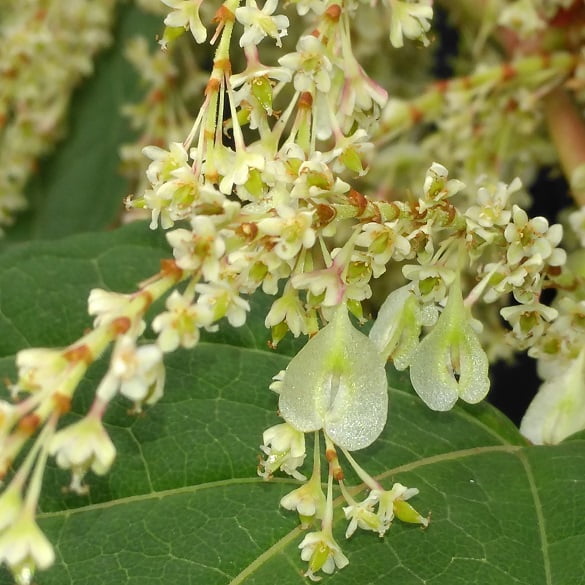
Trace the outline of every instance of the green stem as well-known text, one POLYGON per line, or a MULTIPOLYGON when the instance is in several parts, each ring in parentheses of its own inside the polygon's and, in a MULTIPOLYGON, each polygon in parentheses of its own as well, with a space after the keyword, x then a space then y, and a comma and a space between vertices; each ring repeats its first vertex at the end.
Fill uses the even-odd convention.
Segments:
POLYGON ((342 447, 341 449, 347 459, 353 468, 360 478, 370 489, 383 491, 383 487, 373 478, 360 466, 346 449, 342 447))

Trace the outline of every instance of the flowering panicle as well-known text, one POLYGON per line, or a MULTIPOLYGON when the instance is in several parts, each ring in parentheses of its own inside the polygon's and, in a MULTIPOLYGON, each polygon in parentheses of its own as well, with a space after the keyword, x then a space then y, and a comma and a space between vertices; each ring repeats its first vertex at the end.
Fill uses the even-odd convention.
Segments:
MULTIPOLYGON (((281 422, 264 431, 258 474, 268 480, 280 470, 305 483, 281 499, 282 507, 298 512, 303 528, 320 522, 298 545, 312 581, 349 563, 333 533, 333 485, 336 480, 343 497, 348 539, 360 528, 384 536, 395 518, 426 527, 429 522, 408 503, 419 491, 397 483, 387 490, 358 465, 350 452, 370 446, 384 431, 389 404, 385 361, 409 370, 414 389, 429 408, 448 411, 459 400, 478 403, 489 390, 487 346, 494 327, 476 318, 490 304, 508 326, 507 342, 538 357, 546 383, 523 423, 522 431, 536 442, 556 442, 582 426, 585 311, 579 291, 585 271, 559 247, 564 228, 522 210, 522 179, 530 178, 542 142, 532 136, 546 115, 534 106, 540 92, 551 88, 576 68, 582 58, 560 51, 547 58, 521 55, 512 65, 481 68, 462 79, 439 84, 412 102, 391 98, 360 62, 353 22, 366 6, 354 0, 341 3, 301 0, 291 3, 310 28, 299 31, 289 7, 274 0, 228 0, 215 7, 213 2, 166 0, 161 53, 153 56, 139 39, 127 48, 131 61, 142 70, 149 89, 145 101, 126 110, 141 134, 138 144, 123 150, 126 162, 136 162, 139 147, 146 161, 145 179, 126 205, 149 215, 151 229, 163 228, 175 259, 164 261, 160 272, 128 294, 94 289, 88 300, 94 328, 66 349, 26 349, 17 356, 18 380, 10 386, 12 401, 0 401, 0 474, 9 480, 0 498, 0 557, 22 582, 30 582, 35 569, 50 565, 55 554, 33 520, 42 476, 49 455, 72 474, 70 489, 83 493, 88 472, 106 474, 117 454, 108 434, 106 411, 114 396, 123 395, 137 412, 159 400, 165 388, 164 354, 198 345, 201 329, 214 332, 220 319, 237 328, 245 324, 250 308, 248 297, 260 289, 274 297, 265 319, 274 348, 287 333, 312 336, 270 387, 277 393, 281 422), (88 412, 67 427, 61 421, 87 368, 110 347, 109 362, 88 412), (391 286, 368 337, 353 327, 352 316, 364 322, 374 280, 383 276, 391 286), (424 118, 436 122, 414 154, 393 139, 424 118), (208 40, 214 51, 208 76, 177 45, 188 40, 201 44, 208 40), (369 490, 360 501, 357 489, 346 486, 338 449, 369 490), (314 434, 313 471, 309 480, 300 472, 306 457, 305 432, 314 434), (497 178, 510 151, 526 146, 524 158, 514 159, 506 183, 497 178), (165 304, 150 321, 156 339, 145 342, 146 311, 160 298, 165 304), (522 139, 512 141, 500 114, 508 110, 522 139), (326 443, 327 492, 321 486, 321 432, 326 443), (548 287, 560 292, 551 307, 541 295, 548 287), (29 446, 24 462, 11 476, 11 464, 29 446), (193 120, 191 104, 199 88, 204 93, 193 120), (402 177, 416 177, 415 182, 401 184, 402 177)), ((396 49, 411 39, 428 46, 433 9, 430 0, 386 0, 388 38, 396 49)), ((518 0, 501 16, 503 24, 513 22, 522 3, 518 0)), ((568 220, 582 241, 583 210, 568 220)), ((538 29, 536 21, 526 23, 527 31, 538 29)), ((539 10, 537 18, 555 18, 539 10)))
POLYGON ((115 0, 72 0, 66 3, 55 0, 32 0, 13 8, 3 6, 0 28, 0 76, 2 80, 0 87, 0 136, 3 144, 0 150, 0 235, 2 227, 13 223, 15 214, 26 206, 24 188, 35 170, 38 159, 49 151, 62 135, 72 92, 82 79, 93 72, 93 56, 111 42, 110 27, 114 19, 115 0))
POLYGON ((405 501, 419 492, 396 483, 388 492, 358 465, 349 452, 366 447, 380 434, 386 418, 387 384, 383 366, 384 361, 373 342, 355 329, 349 320, 346 306, 342 305, 335 312, 330 322, 293 358, 284 372, 278 375, 277 386, 271 386, 279 393, 279 412, 286 422, 270 428, 265 432, 263 450, 266 455, 259 468, 259 474, 267 480, 278 468, 301 481, 307 479, 296 470, 305 459, 304 433, 314 432, 313 473, 308 481, 282 498, 280 503, 284 508, 297 511, 303 528, 307 528, 316 520, 320 521, 322 529, 308 533, 299 545, 302 560, 308 561, 307 577, 314 581, 320 580, 317 572, 332 573, 350 563, 333 536, 333 479, 337 480, 346 503, 344 513, 350 522, 346 532, 347 539, 359 528, 376 532, 381 536, 388 530, 395 515, 404 521, 428 525, 428 521, 420 515, 405 501), (344 474, 337 455, 337 447, 341 449, 355 471, 372 491, 363 502, 357 503, 343 482, 344 474), (325 438, 328 467, 328 488, 326 497, 321 488, 320 432, 325 438))

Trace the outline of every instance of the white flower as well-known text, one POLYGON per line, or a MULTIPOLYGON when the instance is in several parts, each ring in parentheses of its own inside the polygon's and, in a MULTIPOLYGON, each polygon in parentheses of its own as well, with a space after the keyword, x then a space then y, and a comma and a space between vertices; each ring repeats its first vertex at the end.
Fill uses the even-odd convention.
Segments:
POLYGON ((406 501, 420 492, 417 488, 409 488, 399 483, 395 483, 390 491, 384 490, 372 490, 370 495, 378 500, 379 504, 377 513, 382 523, 387 530, 393 520, 395 515, 404 522, 421 524, 425 527, 428 526, 429 520, 418 513, 406 501))
POLYGON ((31 392, 38 392, 56 390, 59 386, 64 376, 66 376, 70 363, 63 355, 61 350, 45 348, 30 348, 18 352, 16 359, 16 363, 18 370, 18 382, 14 390, 23 390, 31 392))
POLYGON ((88 299, 88 314, 95 317, 94 322, 94 327, 98 327, 106 323, 108 323, 120 317, 127 316, 129 312, 129 305, 133 295, 112 292, 97 288, 91 290, 88 299))
MULTIPOLYGON (((353 56, 349 56, 347 64, 344 57, 345 76, 345 80, 339 103, 339 112, 346 117, 345 123, 350 129, 358 114, 364 113, 368 113, 368 117, 373 121, 378 119, 380 114, 380 109, 387 103, 388 97, 387 91, 380 85, 368 76, 353 56)), ((367 134, 363 127, 353 134, 367 134)))
POLYGON ((508 185, 502 182, 489 186, 482 186, 478 189, 477 196, 477 205, 469 207, 465 214, 471 221, 472 225, 471 229, 484 228, 489 228, 482 230, 480 235, 487 240, 493 237, 488 230, 494 226, 504 226, 510 221, 512 213, 508 208, 510 196, 521 188, 521 183, 520 179, 516 178, 508 185))
POLYGON ((196 216, 191 220, 192 230, 180 228, 167 233, 166 237, 169 243, 173 248, 173 254, 179 267, 185 270, 196 270, 201 269, 204 278, 209 281, 214 281, 218 279, 220 271, 220 261, 225 251, 225 244, 222 238, 218 233, 212 220, 207 216, 196 216))
POLYGON ((258 474, 265 479, 271 477, 276 470, 280 469, 293 477, 302 481, 307 478, 296 470, 303 464, 306 455, 305 444, 305 437, 304 433, 296 429, 291 425, 287 423, 281 423, 266 430, 263 434, 263 444, 260 449, 267 455, 266 459, 262 460, 258 469, 258 474))
POLYGON ((529 406, 521 422, 520 429, 521 433, 535 444, 555 444, 559 443, 572 434, 585 429, 585 350, 581 350, 577 358, 571 361, 567 368, 555 377, 545 381, 529 406))
POLYGON ((314 199, 325 194, 329 199, 332 195, 346 193, 349 189, 349 185, 340 179, 335 178, 330 168, 325 162, 321 153, 316 153, 311 160, 303 161, 300 166, 298 171, 298 175, 294 182, 294 185, 290 193, 291 198, 296 199, 314 199))
POLYGON ((249 303, 245 300, 238 296, 237 291, 228 283, 223 281, 219 281, 212 284, 196 284, 195 291, 201 294, 198 300, 198 305, 207 306, 211 311, 213 315, 213 322, 225 317, 233 327, 240 327, 246 322, 246 314, 250 309, 249 303))
POLYGON ((223 147, 215 147, 215 151, 217 168, 223 177, 220 182, 219 187, 220 191, 226 195, 230 195, 234 186, 242 186, 248 181, 251 169, 263 170, 265 165, 265 157, 261 154, 243 146, 239 146, 235 152, 229 148, 223 147))
POLYGON ((405 265, 402 269, 403 275, 409 280, 413 281, 412 289, 423 302, 442 302, 446 298, 448 287, 455 281, 455 273, 453 269, 448 268, 437 265, 405 265))
POLYGON ((73 476, 71 488, 79 493, 86 491, 80 483, 88 469, 99 475, 103 475, 108 472, 116 456, 116 450, 99 417, 89 414, 78 422, 62 429, 55 434, 51 441, 49 448, 49 453, 55 456, 59 467, 72 470, 73 476))
POLYGON ((333 67, 330 61, 326 55, 326 48, 319 39, 311 35, 301 36, 297 44, 297 52, 287 54, 279 59, 279 63, 283 66, 291 70, 294 74, 294 86, 297 91, 302 92, 312 92, 314 88, 321 92, 326 93, 330 91, 331 87, 331 79, 333 67))
POLYGON ((230 84, 235 89, 244 84, 252 84, 257 79, 265 78, 283 82, 287 82, 291 80, 292 76, 291 71, 283 67, 266 66, 258 61, 248 61, 246 68, 243 72, 230 76, 230 84))
POLYGON ((368 253, 372 258, 372 270, 375 278, 379 277, 386 269, 386 265, 392 257, 397 261, 404 260, 411 253, 411 245, 408 239, 399 233, 399 224, 397 220, 392 222, 386 222, 382 224, 374 222, 364 224, 361 231, 356 240, 356 245, 364 247, 368 249, 368 253))
POLYGON ((514 31, 521 38, 526 38, 547 27, 547 23, 540 16, 533 0, 517 0, 503 5, 498 17, 498 25, 514 31))
POLYGON ((134 339, 128 336, 121 336, 118 340, 111 363, 110 372, 119 385, 120 393, 135 402, 136 408, 140 409, 142 404, 153 404, 161 397, 164 389, 165 373, 162 357, 162 352, 160 348, 153 344, 144 345, 137 348, 134 339))
POLYGON ((283 322, 285 322, 289 329, 295 337, 308 332, 308 322, 306 312, 296 292, 292 290, 284 293, 282 297, 276 300, 272 305, 270 310, 265 319, 265 327, 273 327, 283 322))
POLYGON ((456 179, 452 179, 448 180, 448 171, 444 166, 434 161, 431 166, 427 171, 423 187, 423 191, 426 199, 433 202, 441 201, 453 196, 465 187, 464 183, 456 179))
POLYGON ((534 255, 526 260, 520 265, 512 267, 507 264, 501 265, 494 263, 489 263, 485 265, 482 275, 493 273, 489 283, 489 287, 484 296, 485 302, 490 303, 506 293, 513 291, 515 298, 520 302, 531 303, 537 291, 541 276, 540 275, 543 265, 543 261, 539 255, 534 255))
POLYGON ((274 252, 285 261, 294 258, 299 252, 302 247, 307 248, 311 248, 315 242, 316 238, 315 230, 312 228, 313 212, 304 210, 300 211, 288 206, 279 206, 276 210, 279 217, 270 217, 260 220, 257 225, 260 232, 277 238, 274 252))
POLYGON ((326 504, 326 498, 321 486, 319 474, 314 474, 307 483, 287 494, 280 500, 280 505, 289 510, 296 510, 301 520, 302 527, 307 527, 313 518, 323 518, 326 504))
POLYGON ((512 222, 507 225, 504 232, 504 237, 509 244, 507 252, 507 261, 512 267, 518 264, 525 258, 538 257, 552 266, 562 266, 566 260, 566 252, 560 248, 554 248, 561 242, 563 231, 561 224, 555 224, 549 227, 548 220, 540 216, 529 220, 525 211, 515 204, 512 210, 512 222))
POLYGON ((324 12, 328 5, 328 2, 325 0, 295 0, 294 4, 296 5, 297 13, 301 16, 305 16, 310 10, 316 15, 320 15, 324 12))
POLYGON ((289 23, 289 19, 283 15, 272 16, 278 5, 278 0, 266 0, 262 10, 258 9, 255 0, 246 0, 246 6, 237 8, 235 12, 235 16, 238 21, 245 26, 245 30, 239 41, 241 47, 252 45, 254 46, 261 42, 267 35, 276 40, 276 46, 281 47, 281 37, 286 36, 289 23))
POLYGON ((350 538, 358 527, 364 530, 369 530, 378 533, 381 538, 389 527, 389 523, 385 523, 380 516, 374 512, 373 508, 378 502, 378 496, 371 494, 363 501, 343 508, 346 519, 350 520, 345 535, 346 538, 350 538))
POLYGON ((221 206, 225 200, 222 194, 202 185, 193 170, 192 165, 184 164, 171 171, 170 178, 160 183, 153 189, 146 190, 143 197, 145 206, 152 211, 151 229, 155 229, 159 221, 163 229, 168 229, 177 221, 191 217, 198 206, 207 204, 221 206))
POLYGON ((298 289, 308 289, 314 297, 319 297, 322 295, 321 305, 327 307, 338 307, 343 300, 347 286, 341 276, 342 268, 334 262, 329 268, 306 273, 295 274, 291 280, 292 286, 298 289))
POLYGON ((205 27, 200 20, 199 12, 200 6, 203 0, 160 0, 166 5, 175 10, 168 14, 164 20, 164 24, 170 27, 183 27, 190 30, 197 43, 202 43, 206 40, 207 32, 205 27))
POLYGON ((332 574, 336 568, 341 569, 348 565, 349 561, 333 538, 330 531, 323 530, 316 532, 312 532, 306 535, 302 542, 299 545, 302 560, 310 562, 308 569, 304 575, 313 581, 318 581, 322 579, 315 574, 321 570, 328 574, 332 574))
POLYGON ((179 347, 191 348, 195 346, 199 339, 199 329, 212 324, 213 316, 208 307, 196 304, 192 304, 176 290, 171 293, 166 302, 167 311, 156 316, 152 323, 153 330, 159 334, 157 343, 163 352, 172 352, 179 347))
POLYGON ((547 306, 535 301, 509 307, 505 307, 500 310, 501 316, 512 325, 515 337, 519 340, 524 340, 535 339, 541 336, 545 331, 546 323, 554 320, 558 315, 558 311, 551 307, 547 306))
POLYGON ((36 524, 32 513, 23 507, 21 514, 16 519, 5 531, 0 534, 0 563, 5 563, 17 576, 21 572, 31 574, 37 568, 42 570, 47 568, 53 564, 55 556, 52 545, 36 524))
POLYGON ((148 146, 143 149, 143 154, 152 160, 146 172, 147 177, 151 184, 155 187, 172 178, 172 172, 177 169, 188 163, 189 156, 182 143, 174 142, 170 143, 168 151, 156 146, 148 146))
POLYGON ((407 0, 389 0, 391 10, 390 39, 393 46, 400 49, 404 44, 403 36, 411 39, 420 40, 426 47, 429 43, 426 33, 430 30, 430 21, 433 16, 433 10, 429 0, 421 0, 421 2, 410 2, 407 0))

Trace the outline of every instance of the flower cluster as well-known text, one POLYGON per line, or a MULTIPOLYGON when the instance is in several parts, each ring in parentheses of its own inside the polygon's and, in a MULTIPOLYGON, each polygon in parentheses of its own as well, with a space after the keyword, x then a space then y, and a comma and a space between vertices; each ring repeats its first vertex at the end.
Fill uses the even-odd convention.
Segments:
MULTIPOLYGON (((250 308, 248 297, 260 289, 274 298, 265 319, 274 347, 288 333, 312 337, 274 382, 283 422, 264 431, 259 475, 267 480, 280 470, 305 483, 280 500, 284 508, 297 511, 303 527, 321 523, 299 543, 301 558, 309 563, 305 575, 313 581, 349 563, 333 535, 333 485, 336 480, 346 505, 347 539, 359 528, 384 536, 395 518, 426 527, 429 521, 407 502, 419 492, 398 482, 387 490, 358 465, 350 452, 370 446, 384 431, 388 405, 387 360, 400 370, 409 369, 413 387, 429 409, 449 411, 459 400, 477 404, 489 390, 488 363, 491 321, 477 318, 487 307, 508 325, 507 341, 513 349, 526 349, 539 360, 545 382, 521 428, 534 442, 555 442, 583 427, 585 315, 582 265, 559 247, 564 228, 523 211, 521 179, 499 180, 500 168, 510 155, 512 174, 530 178, 536 159, 550 156, 533 137, 551 111, 534 107, 538 95, 574 72, 582 57, 563 49, 551 56, 514 54, 514 43, 503 39, 504 48, 518 58, 513 65, 481 68, 463 79, 437 85, 412 102, 391 98, 360 62, 353 21, 366 7, 356 0, 341 3, 299 0, 289 10, 274 0, 225 0, 211 19, 209 2, 163 0, 165 11, 160 53, 151 55, 143 41, 135 40, 128 48, 129 59, 142 70, 149 87, 145 101, 126 110, 142 134, 136 146, 124 150, 126 161, 136 160, 139 148, 147 161, 143 186, 126 206, 149 214, 151 228, 163 228, 175 259, 165 261, 160 271, 130 295, 93 289, 88 300, 94 328, 65 349, 26 349, 17 356, 18 379, 11 387, 13 401, 0 401, 0 474, 9 480, 0 498, 0 556, 21 582, 30 582, 35 569, 50 566, 55 554, 33 519, 47 457, 72 473, 70 489, 83 493, 87 473, 106 474, 117 455, 103 417, 114 396, 128 398, 136 413, 157 402, 164 392, 164 354, 198 344, 201 330, 214 331, 222 318, 235 328, 245 324, 250 308), (62 421, 81 378, 109 346, 108 366, 86 415, 67 427, 62 421), (365 322, 373 281, 382 277, 390 290, 368 337, 353 327, 352 318, 365 322), (175 48, 183 41, 207 42, 215 47, 210 74, 175 48), (424 119, 436 122, 414 157, 396 138, 411 125, 424 119), (369 490, 362 500, 344 482, 338 449, 369 490), (305 433, 315 436, 313 470, 308 481, 300 471, 306 456, 305 433), (165 303, 150 323, 156 338, 145 342, 146 311, 159 298, 165 303), (327 493, 321 485, 321 433, 326 443, 327 493), (413 180, 405 190, 396 175, 401 165, 410 168, 413 180), (204 94, 194 120, 188 104, 199 89, 204 94), (559 291, 551 307, 541 294, 550 287, 559 291), (300 23, 311 21, 310 30, 294 27, 293 7, 300 23), (516 125, 521 140, 509 140, 509 126, 516 125), (24 461, 13 474, 10 465, 24 452, 24 461), (519 148, 525 157, 511 156, 519 148)), ((387 37, 395 49, 408 39, 429 45, 432 1, 387 0, 387 37)), ((532 2, 529 22, 515 42, 557 16, 566 3, 552 2, 545 12, 532 2)), ((525 2, 517 1, 501 14, 500 24, 510 27, 525 2)), ((583 241, 583 210, 568 220, 583 241)), ((38 22, 26 34, 38 33, 38 22)))
POLYGON ((110 27, 114 17, 115 0, 73 0, 65 4, 57 0, 42 1, 34 0, 23 4, 14 2, 14 6, 3 6, 0 24, 0 74, 2 81, 0 88, 0 137, 2 144, 0 151, 0 228, 13 222, 15 213, 27 206, 23 191, 36 166, 38 159, 49 151, 62 134, 72 92, 81 80, 93 71, 93 55, 111 42, 110 27))
POLYGON ((286 422, 269 428, 264 434, 263 450, 266 456, 257 472, 267 480, 278 469, 302 481, 307 479, 296 470, 303 464, 305 456, 305 432, 314 433, 313 470, 310 480, 281 499, 281 507, 298 512, 302 528, 309 528, 315 519, 320 521, 320 530, 308 533, 299 545, 302 560, 308 561, 307 578, 319 581, 318 571, 330 574, 350 563, 333 536, 333 481, 337 480, 347 506, 342 509, 349 522, 345 538, 351 537, 357 528, 374 531, 381 537, 388 531, 395 516, 404 521, 428 526, 428 519, 422 516, 405 501, 418 494, 418 489, 409 489, 398 482, 388 491, 357 464, 350 451, 368 446, 379 436, 386 419, 387 383, 384 371, 384 361, 372 341, 355 329, 349 321, 346 308, 343 304, 335 313, 330 323, 321 330, 289 364, 286 370, 278 376, 276 389, 279 394, 279 412, 286 422), (337 455, 337 448, 341 449, 350 465, 371 491, 361 503, 356 501, 344 483, 344 474, 337 455), (320 432, 325 436, 328 467, 328 487, 326 496, 321 487, 320 432))

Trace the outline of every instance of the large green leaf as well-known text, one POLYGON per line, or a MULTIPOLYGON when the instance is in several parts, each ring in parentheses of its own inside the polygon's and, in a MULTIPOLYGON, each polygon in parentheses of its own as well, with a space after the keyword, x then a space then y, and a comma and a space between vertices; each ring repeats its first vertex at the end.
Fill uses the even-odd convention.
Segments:
MULTIPOLYGON (((142 417, 127 415, 128 404, 119 400, 108 413, 106 422, 119 451, 113 471, 105 478, 91 478, 91 491, 87 498, 63 494, 60 487, 68 481, 67 474, 51 466, 47 472, 40 524, 58 548, 56 566, 37 578, 39 585, 88 585, 186 583, 209 585, 304 583, 298 545, 302 537, 293 514, 278 508, 279 499, 297 483, 285 477, 266 483, 256 476, 256 459, 263 429, 277 422, 276 398, 267 388, 273 374, 286 366, 289 356, 268 350, 262 323, 268 300, 257 298, 248 324, 235 335, 223 332, 202 342, 194 351, 173 353, 167 360, 168 378, 165 397, 142 417)), ((428 530, 396 523, 382 540, 370 533, 356 533, 349 542, 343 539, 345 525, 339 499, 336 503, 335 533, 351 564, 330 579, 337 584, 483 584, 570 585, 585 582, 585 570, 581 555, 585 542, 585 489, 585 445, 579 437, 555 448, 528 447, 502 415, 485 405, 439 413, 429 412, 408 388, 390 390, 390 418, 381 439, 355 457, 388 487, 394 480, 421 489, 413 502, 422 513, 433 512, 428 530)), ((69 343, 88 323, 83 295, 94 285, 129 291, 133 283, 156 271, 158 260, 166 251, 161 239, 140 224, 109 234, 78 236, 51 243, 26 245, 5 254, 0 263, 0 338, 2 342, 0 376, 11 372, 11 353, 21 346, 69 343), (63 292, 51 296, 37 289, 58 282, 63 292)), ((100 375, 100 367, 92 370, 75 402, 73 416, 80 416, 100 375)), ((0 572, 0 585, 11 583, 7 572, 0 572)), ((404 377, 394 376, 390 378, 404 387, 404 377)))

